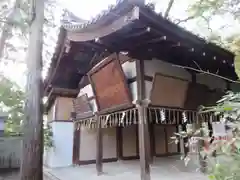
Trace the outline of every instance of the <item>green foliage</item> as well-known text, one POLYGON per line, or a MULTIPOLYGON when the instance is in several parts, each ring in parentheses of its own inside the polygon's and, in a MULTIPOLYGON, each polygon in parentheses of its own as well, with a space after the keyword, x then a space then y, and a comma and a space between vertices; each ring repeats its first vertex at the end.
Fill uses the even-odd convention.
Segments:
POLYGON ((233 138, 229 140, 219 140, 209 146, 209 152, 205 152, 205 154, 208 158, 210 162, 215 162, 212 160, 218 160, 218 163, 210 163, 209 169, 209 174, 217 180, 222 180, 229 179, 236 180, 240 179, 240 170, 239 172, 240 166, 240 113, 239 109, 240 105, 240 93, 236 93, 228 92, 217 104, 215 107, 209 108, 204 108, 202 112, 210 111, 214 112, 218 116, 222 117, 221 121, 228 127, 233 134, 233 138), (213 157, 211 153, 216 150, 217 158, 213 157))
MULTIPOLYGON (((27 49, 28 49, 29 27, 35 14, 31 11, 33 10, 30 3, 32 1, 24 0, 2 0, 0 3, 0 62, 0 66, 5 66, 9 64, 10 68, 12 62, 19 63, 24 63, 24 59, 27 49)), ((45 8, 44 15, 45 13, 44 25, 44 37, 43 56, 44 74, 47 69, 51 58, 55 48, 55 44, 57 39, 58 29, 62 12, 62 8, 60 2, 56 0, 46 0, 45 3, 45 8)))
POLYGON ((20 133, 21 131, 21 122, 23 119, 24 94, 23 92, 18 85, 13 82, 7 78, 3 76, 1 76, 0 79, 0 107, 8 114, 8 118, 6 124, 6 132, 9 133, 20 133))
MULTIPOLYGON (((178 133, 171 139, 176 139, 188 137, 189 138, 194 137, 198 139, 199 149, 199 154, 202 159, 207 163, 207 167, 206 171, 210 180, 224 180, 228 179, 235 180, 239 180, 240 178, 240 124, 240 110, 239 112, 240 104, 240 93, 228 92, 222 99, 217 102, 216 106, 210 107, 203 107, 199 113, 202 114, 212 112, 217 116, 221 117, 221 123, 224 123, 229 130, 232 134, 232 138, 226 139, 214 140, 211 144, 210 141, 209 134, 209 130, 207 126, 202 125, 197 129, 192 129, 185 132, 185 131, 178 133), (203 148, 201 142, 209 144, 203 148)), ((188 155, 183 159, 188 162, 191 156, 188 155)), ((192 145, 188 141, 187 146, 192 145)))
POLYGON ((45 150, 47 150, 53 147, 54 147, 53 136, 52 128, 48 123, 44 128, 44 146, 45 150))
MULTIPOLYGON (((6 122, 6 130, 5 128, 6 135, 11 135, 9 136, 22 134, 21 122, 24 120, 24 114, 23 110, 24 106, 24 97, 25 99, 24 93, 17 84, 13 82, 7 78, 3 76, 0 76, 0 108, 3 109, 6 114, 8 114, 8 118, 6 122)), ((53 134, 52 133, 52 129, 50 125, 47 125, 44 129, 44 147, 47 148, 54 147, 52 138, 53 134)))
POLYGON ((200 17, 211 18, 212 16, 221 15, 231 14, 235 19, 239 19, 240 17, 239 15, 240 11, 239 9, 240 1, 236 0, 196 0, 198 1, 193 1, 193 2, 189 9, 190 14, 196 17, 200 17))
MULTIPOLYGON (((240 76, 240 37, 239 39, 240 35, 237 30, 236 32, 238 33, 230 33, 229 35, 225 35, 225 37, 219 35, 219 33, 213 31, 211 27, 211 22, 213 21, 214 17, 220 17, 224 20, 226 20, 231 17, 237 21, 240 21, 240 1, 238 0, 198 0, 192 2, 188 10, 190 14, 190 16, 201 21, 203 20, 207 25, 207 29, 208 28, 210 32, 210 36, 208 38, 209 41, 214 42, 223 47, 230 50, 236 54, 237 55, 235 61, 236 72, 238 75, 239 78, 240 76)), ((232 25, 227 21, 226 21, 220 31, 232 25)))

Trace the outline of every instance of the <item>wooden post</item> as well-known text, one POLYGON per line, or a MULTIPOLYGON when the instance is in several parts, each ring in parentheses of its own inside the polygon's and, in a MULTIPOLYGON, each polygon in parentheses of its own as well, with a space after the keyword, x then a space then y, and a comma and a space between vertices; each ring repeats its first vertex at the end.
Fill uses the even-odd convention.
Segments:
POLYGON ((75 123, 74 126, 73 141, 73 152, 72 163, 74 164, 78 164, 79 160, 81 159, 79 159, 80 143, 80 128, 78 128, 79 125, 75 123))
MULTIPOLYGON (((181 154, 184 154, 185 156, 185 149, 184 151, 185 147, 184 149, 185 144, 184 143, 183 138, 180 138, 179 145, 180 143, 180 150, 181 154)), ((179 133, 183 131, 182 125, 178 125, 178 131, 179 133)))
POLYGON ((142 60, 137 60, 136 62, 137 76, 137 81, 138 99, 136 103, 136 105, 138 109, 138 121, 139 145, 140 164, 141 168, 141 180, 150 180, 150 168, 149 163, 151 160, 150 140, 147 113, 147 107, 149 102, 145 100, 145 91, 144 72, 144 61, 142 60))
POLYGON ((140 157, 141 175, 141 180, 150 180, 150 171, 149 160, 149 156, 150 152, 148 147, 146 146, 150 144, 146 141, 149 141, 149 138, 147 138, 148 133, 149 134, 147 125, 146 120, 146 107, 142 106, 143 105, 138 105, 138 109, 139 123, 138 127, 139 137, 139 151, 140 157))
MULTIPOLYGON (((206 173, 207 169, 207 159, 200 154, 203 149, 204 145, 204 141, 205 140, 201 139, 199 141, 199 151, 198 155, 199 153, 199 158, 200 170, 202 173, 206 173)), ((203 127, 203 123, 204 122, 200 121, 199 128, 201 128, 200 133, 200 137, 203 138, 204 136, 204 130, 202 129, 203 127)))
POLYGON ((97 122, 97 131, 96 146, 96 166, 97 174, 100 175, 103 173, 102 161, 103 159, 103 145, 102 132, 101 121, 98 117, 98 115, 95 115, 95 118, 97 122))
POLYGON ((22 153, 21 170, 21 180, 43 180, 43 107, 42 103, 43 93, 43 86, 41 73, 42 71, 42 57, 43 35, 44 11, 44 0, 30 0, 30 6, 32 11, 28 14, 32 13, 33 18, 31 22, 27 59, 26 61, 27 67, 27 75, 26 96, 24 128, 23 130, 24 132, 22 153))
POLYGON ((122 160, 123 158, 123 148, 122 144, 123 142, 122 131, 122 127, 116 127, 116 134, 117 148, 117 156, 118 160, 122 160))
MULTIPOLYGON (((189 147, 186 146, 186 145, 188 142, 188 137, 184 137, 186 138, 183 138, 183 146, 184 156, 188 156, 187 155, 189 151, 189 147)), ((182 126, 182 130, 186 132, 187 132, 187 123, 183 123, 182 126)))
MULTIPOLYGON (((200 139, 198 142, 198 158, 200 167, 200 171, 203 173, 207 172, 206 171, 206 169, 207 165, 204 157, 201 157, 203 156, 199 153, 201 152, 203 147, 204 147, 204 140, 200 139)), ((200 135, 198 136, 203 137, 204 137, 204 133, 202 129, 202 120, 199 119, 199 115, 197 114, 196 116, 195 129, 198 130, 200 129, 200 135)))

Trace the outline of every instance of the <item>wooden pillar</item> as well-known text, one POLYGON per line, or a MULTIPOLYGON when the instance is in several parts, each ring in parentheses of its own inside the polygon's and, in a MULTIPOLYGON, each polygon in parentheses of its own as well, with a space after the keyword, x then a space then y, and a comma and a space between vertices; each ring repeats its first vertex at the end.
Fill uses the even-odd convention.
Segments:
POLYGON ((138 99, 136 103, 136 105, 138 109, 138 123, 139 143, 139 154, 140 158, 141 176, 141 180, 150 180, 150 168, 149 163, 151 160, 150 141, 147 113, 147 107, 149 102, 145 99, 145 92, 144 71, 144 61, 142 60, 137 60, 136 62, 137 76, 137 94, 138 99))
POLYGON ((118 160, 122 160, 123 158, 123 142, 122 131, 122 127, 116 127, 116 135, 117 149, 117 156, 118 160))
MULTIPOLYGON (((200 153, 203 149, 204 147, 204 141, 205 140, 201 139, 199 140, 199 158, 200 170, 202 173, 206 173, 207 169, 207 161, 206 157, 203 157, 200 153)), ((206 136, 204 134, 203 126, 203 122, 202 121, 198 122, 201 124, 199 124, 200 132, 200 137, 204 138, 202 137, 206 136)))
POLYGON ((75 123, 74 126, 73 142, 73 152, 72 163, 74 164, 78 164, 78 163, 80 159, 79 159, 80 143, 80 128, 77 127, 79 127, 78 124, 75 123))
POLYGON ((101 121, 98 117, 98 115, 95 115, 95 118, 97 122, 97 130, 96 147, 96 166, 97 174, 100 175, 103 173, 103 169, 102 165, 103 166, 102 162, 103 158, 103 137, 102 132, 101 121))
MULTIPOLYGON (((188 156, 187 155, 189 151, 189 147, 186 146, 186 145, 188 142, 188 137, 184 137, 186 138, 183 138, 183 146, 184 156, 188 156)), ((187 132, 187 123, 183 123, 182 126, 182 130, 186 132, 187 132)))
MULTIPOLYGON (((185 147, 184 143, 183 138, 180 138, 179 145, 180 143, 180 150, 181 154, 185 154, 185 151, 184 148, 185 150, 184 145, 185 147)), ((183 131, 182 125, 178 125, 178 131, 179 133, 183 131)))

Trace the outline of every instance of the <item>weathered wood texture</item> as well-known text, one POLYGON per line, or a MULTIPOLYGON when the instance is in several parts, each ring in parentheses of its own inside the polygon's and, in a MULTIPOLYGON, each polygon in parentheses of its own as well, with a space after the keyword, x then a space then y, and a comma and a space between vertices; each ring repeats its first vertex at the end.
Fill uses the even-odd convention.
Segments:
POLYGON ((26 96, 25 115, 24 128, 23 149, 23 153, 21 165, 21 180, 43 180, 43 116, 43 107, 42 103, 43 91, 43 86, 41 74, 42 70, 42 56, 43 34, 44 12, 44 0, 31 0, 30 3, 35 15, 30 27, 29 47, 28 51, 27 60, 27 77, 26 96))
POLYGON ((125 77, 120 63, 117 55, 113 54, 104 60, 99 66, 94 68, 89 74, 90 80, 93 86, 95 93, 97 101, 98 107, 100 111, 106 109, 116 106, 122 105, 125 104, 131 104, 132 101, 125 77))
POLYGON ((141 180, 150 180, 150 168, 149 164, 151 161, 150 143, 148 123, 147 113, 146 108, 143 104, 143 102, 145 98, 145 93, 144 74, 144 62, 139 60, 136 61, 137 77, 137 92, 139 104, 137 104, 138 110, 138 118, 139 125, 138 123, 139 143, 139 154, 140 158, 141 176, 141 180))
POLYGON ((73 164, 77 164, 79 160, 79 156, 80 144, 80 127, 79 129, 77 124, 74 125, 74 129, 73 144, 73 153, 72 162, 73 164))
POLYGON ((79 119, 88 117, 93 116, 93 112, 89 102, 88 99, 88 98, 87 94, 85 94, 73 100, 73 104, 74 110, 76 114, 76 119, 79 119))
POLYGON ((98 120, 98 116, 96 115, 95 117, 98 122, 97 129, 96 147, 96 166, 97 174, 100 175, 102 174, 103 170, 103 134, 101 125, 101 121, 98 120))
POLYGON ((207 106, 213 106, 224 94, 224 92, 216 91, 211 91, 207 86, 200 84, 191 83, 188 87, 186 98, 184 105, 184 108, 187 109, 195 109, 200 108, 198 107, 202 105, 207 106))
POLYGON ((155 105, 171 107, 176 107, 183 108, 187 92, 188 86, 188 81, 183 80, 175 78, 164 76, 160 74, 156 74, 154 78, 153 86, 152 88, 150 100, 151 100, 151 104, 155 105))

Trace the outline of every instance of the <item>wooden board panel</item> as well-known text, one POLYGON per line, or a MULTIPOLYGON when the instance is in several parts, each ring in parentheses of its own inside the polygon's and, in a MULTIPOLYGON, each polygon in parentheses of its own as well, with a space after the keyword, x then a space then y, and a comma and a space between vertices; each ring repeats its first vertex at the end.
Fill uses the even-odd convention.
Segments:
POLYGON ((225 93, 224 92, 216 91, 218 92, 213 91, 212 93, 211 90, 208 94, 208 97, 207 95, 205 106, 212 106, 216 105, 216 102, 221 99, 224 94, 225 96, 225 93))
POLYGON ((151 100, 151 104, 161 106, 172 107, 176 107, 183 108, 186 95, 189 82, 179 79, 171 77, 164 76, 160 74, 155 74, 150 100, 151 100))
POLYGON ((178 144, 175 144, 171 138, 172 137, 174 136, 174 133, 176 133, 177 129, 175 126, 166 126, 166 131, 167 135, 165 136, 167 136, 166 141, 167 139, 168 148, 168 152, 169 154, 174 153, 178 153, 178 144))
POLYGON ((184 108, 189 109, 195 109, 199 108, 200 105, 204 105, 206 101, 208 93, 208 89, 207 86, 199 84, 190 84, 188 89, 188 93, 187 94, 185 103, 184 108))
POLYGON ((164 128, 164 126, 156 125, 154 125, 155 141, 155 147, 156 155, 163 155, 167 153, 166 150, 166 136, 164 128))
POLYGON ((87 94, 85 94, 73 100, 74 112, 75 110, 76 115, 76 119, 80 119, 88 117, 93 116, 93 112, 89 102, 88 99, 88 98, 87 94))
POLYGON ((91 83, 93 86, 95 93, 97 101, 98 108, 100 111, 121 105, 126 104, 131 104, 132 100, 129 89, 126 82, 125 76, 123 72, 122 68, 116 54, 113 54, 107 58, 97 67, 90 71, 89 75, 91 83))
POLYGON ((123 157, 127 158, 128 157, 132 157, 137 156, 137 143, 136 130, 137 132, 136 126, 132 126, 134 125, 130 126, 127 126, 123 128, 122 129, 122 146, 123 150, 122 148, 123 157))

